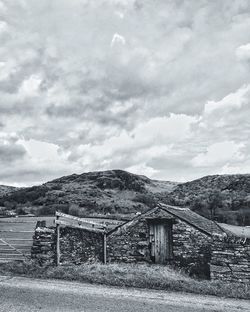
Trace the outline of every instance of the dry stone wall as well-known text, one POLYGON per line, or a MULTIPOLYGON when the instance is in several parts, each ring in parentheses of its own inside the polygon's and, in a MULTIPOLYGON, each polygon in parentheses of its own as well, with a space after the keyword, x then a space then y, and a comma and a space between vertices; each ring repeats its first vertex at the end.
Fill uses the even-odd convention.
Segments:
POLYGON ((221 280, 229 282, 235 282, 250 283, 250 239, 246 239, 230 237, 215 236, 212 246, 212 255, 210 268, 211 274, 211 279, 216 280, 221 280))
POLYGON ((150 256, 149 245, 149 237, 148 228, 146 222, 141 221, 137 221, 131 227, 130 223, 121 227, 107 237, 107 258, 108 262, 123 262, 127 263, 146 262, 151 262, 150 256))
POLYGON ((68 263, 80 264, 81 263, 86 263, 103 262, 103 234, 88 231, 66 227, 60 230, 60 247, 61 253, 60 262, 65 264, 68 263))
MULTIPOLYGON (((168 262, 176 266, 185 268, 189 271, 191 275, 196 275, 208 278, 209 276, 209 263, 211 256, 210 243, 211 245, 211 238, 197 229, 180 220, 175 220, 173 226, 173 258, 168 262)), ((142 218, 133 224, 129 223, 121 227, 117 230, 107 237, 107 256, 108 262, 121 262, 134 263, 143 262, 152 263, 152 259, 150 257, 149 233, 147 220, 142 218)))
MULTIPOLYGON (((65 264, 75 264, 86 263, 103 262, 103 235, 96 233, 83 230, 66 227, 60 229, 60 263, 65 264)), ((43 222, 38 222, 33 238, 33 245, 31 251, 31 258, 39 264, 44 266, 56 264, 56 227, 46 227, 46 223, 42 221, 43 222)))
POLYGON ((179 219, 174 222, 172 231, 173 235, 173 265, 184 268, 188 271, 191 276, 194 275, 199 276, 205 278, 209 278, 210 272, 209 264, 211 257, 211 237, 198 229, 179 219))
POLYGON ((38 221, 33 238, 33 245, 31 251, 31 258, 36 261, 37 261, 37 263, 44 266, 47 265, 54 265, 55 263, 55 255, 56 239, 55 228, 52 228, 46 227, 46 223, 42 221, 43 222, 38 221))

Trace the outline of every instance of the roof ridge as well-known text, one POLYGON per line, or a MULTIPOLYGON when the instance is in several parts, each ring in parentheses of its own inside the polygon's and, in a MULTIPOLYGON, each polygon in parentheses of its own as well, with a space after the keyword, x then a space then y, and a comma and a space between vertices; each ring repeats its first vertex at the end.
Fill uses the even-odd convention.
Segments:
POLYGON ((109 231, 108 230, 107 235, 111 234, 120 228, 134 221, 138 220, 142 217, 148 214, 151 214, 152 213, 159 208, 162 208, 157 204, 154 208, 150 208, 150 209, 140 214, 135 216, 129 220, 123 223, 118 225, 109 231))
POLYGON ((218 230, 220 229, 215 222, 202 216, 188 208, 183 209, 182 207, 178 207, 164 204, 165 203, 160 203, 160 204, 164 210, 187 223, 201 231, 210 236, 212 236, 214 231, 213 232, 212 226, 210 231, 205 227, 201 225, 197 224, 198 223, 194 221, 196 220, 190 220, 184 216, 177 214, 173 211, 171 210, 182 211, 190 211, 190 213, 205 221, 209 227, 210 226, 214 225, 218 230))
POLYGON ((166 206, 177 210, 187 211, 191 211, 191 209, 187 207, 180 207, 169 205, 162 203, 158 203, 162 206, 166 206))

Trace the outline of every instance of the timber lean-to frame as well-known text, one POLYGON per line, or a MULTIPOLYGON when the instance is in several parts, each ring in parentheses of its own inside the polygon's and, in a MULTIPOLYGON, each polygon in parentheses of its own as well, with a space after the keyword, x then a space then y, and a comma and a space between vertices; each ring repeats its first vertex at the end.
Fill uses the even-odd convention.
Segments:
POLYGON ((90 221, 83 218, 80 218, 76 217, 66 214, 60 212, 56 212, 55 216, 56 216, 55 222, 56 226, 56 262, 57 266, 60 265, 60 227, 63 226, 79 229, 86 230, 92 232, 99 233, 103 235, 103 261, 105 265, 106 263, 106 241, 107 229, 106 225, 101 224, 90 221), (64 220, 60 220, 61 217, 64 220))

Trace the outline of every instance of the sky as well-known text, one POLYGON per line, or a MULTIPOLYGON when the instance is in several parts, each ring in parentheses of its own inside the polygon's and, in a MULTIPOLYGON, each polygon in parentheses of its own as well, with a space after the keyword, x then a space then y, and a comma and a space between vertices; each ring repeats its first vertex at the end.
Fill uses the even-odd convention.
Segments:
POLYGON ((19 186, 35 185, 65 175, 99 170, 120 169, 157 179, 184 182, 207 175, 218 174, 250 173, 250 0, 213 0, 143 0, 0 0, 0 184, 19 186))

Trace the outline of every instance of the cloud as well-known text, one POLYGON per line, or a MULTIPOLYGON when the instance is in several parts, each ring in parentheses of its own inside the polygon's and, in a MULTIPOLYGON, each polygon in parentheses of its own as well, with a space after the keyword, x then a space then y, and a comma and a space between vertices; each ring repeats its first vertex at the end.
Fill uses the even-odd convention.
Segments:
POLYGON ((244 159, 244 157, 240 150, 245 146, 242 144, 238 144, 234 142, 230 141, 223 141, 225 142, 220 142, 210 145, 205 153, 201 153, 196 156, 192 159, 192 163, 194 167, 206 166, 209 167, 219 165, 225 165, 229 162, 233 160, 234 162, 236 161, 240 161, 244 159))
POLYGON ((205 105, 204 112, 205 114, 218 113, 218 111, 222 111, 228 110, 226 111, 236 108, 241 108, 244 103, 248 103, 249 98, 248 100, 247 96, 249 93, 250 89, 250 85, 248 85, 242 87, 235 92, 231 93, 223 98, 222 100, 216 102, 214 101, 208 101, 205 105))
POLYGON ((186 180, 208 174, 237 169, 243 172, 248 170, 249 140, 249 123, 247 117, 250 113, 249 98, 250 73, 248 64, 249 54, 250 3, 244 0, 233 0, 229 4, 222 1, 165 1, 101 0, 97 2, 88 0, 68 1, 64 0, 44 1, 27 0, 17 1, 1 0, 0 5, 1 14, 0 33, 0 116, 1 132, 7 136, 14 132, 17 138, 15 142, 9 141, 9 148, 13 147, 13 165, 9 171, 2 167, 0 180, 10 183, 32 183, 43 182, 53 177, 69 173, 112 168, 130 168, 136 172, 140 170, 156 178, 179 180, 186 180), (227 161, 211 162, 207 167, 204 159, 211 158, 211 148, 224 142, 240 146, 244 160, 240 160, 234 155, 227 161), (43 149, 50 161, 41 158, 43 149))
POLYGON ((125 45, 126 43, 126 41, 124 37, 116 33, 113 35, 113 37, 111 41, 111 45, 110 43, 111 47, 112 47, 117 44, 117 45, 122 44, 120 45, 125 45))
POLYGON ((218 141, 222 141, 226 139, 230 139, 236 142, 245 142, 248 146, 248 138, 250 134, 250 129, 248 119, 246 118, 250 113, 250 84, 242 86, 237 90, 229 94, 222 99, 218 101, 210 101, 205 104, 204 112, 201 116, 196 129, 197 134, 201 139, 205 137, 208 140, 218 141))
POLYGON ((0 34, 1 34, 7 31, 8 26, 6 22, 4 21, 0 21, 0 34))
POLYGON ((250 61, 250 43, 247 44, 243 45, 242 45, 236 49, 236 56, 237 56, 239 60, 244 61, 250 61))
POLYGON ((19 144, 16 136, 15 133, 9 134, 1 133, 0 131, 0 162, 6 166, 6 164, 11 164, 11 163, 23 158, 25 156, 26 152, 25 148, 21 145, 19 144))
POLYGON ((2 182, 6 179, 7 183, 23 185, 30 185, 39 184, 44 176, 48 179, 52 179, 62 175, 66 172, 68 174, 78 169, 77 167, 67 161, 67 156, 54 144, 33 140, 29 140, 27 141, 19 138, 14 134, 9 137, 5 135, 2 135, 2 140, 0 137, 0 161, 1 159, 0 168, 2 182))
POLYGON ((18 98, 22 100, 23 100, 29 97, 34 97, 39 95, 39 88, 42 81, 42 79, 37 76, 33 75, 28 78, 29 79, 24 80, 18 90, 18 98))

